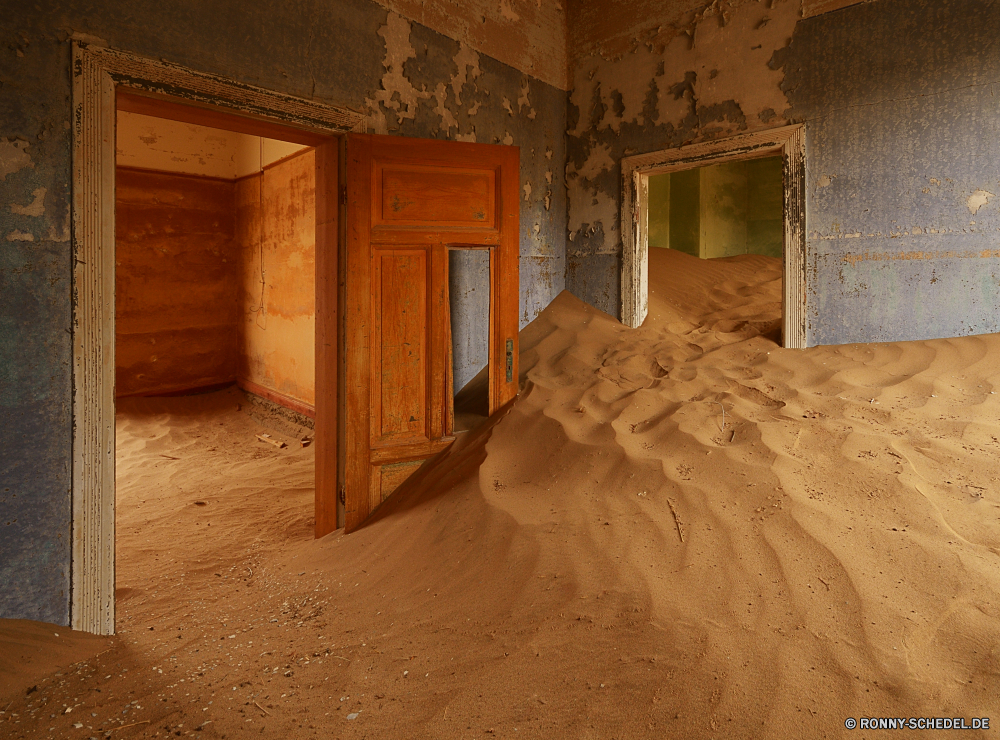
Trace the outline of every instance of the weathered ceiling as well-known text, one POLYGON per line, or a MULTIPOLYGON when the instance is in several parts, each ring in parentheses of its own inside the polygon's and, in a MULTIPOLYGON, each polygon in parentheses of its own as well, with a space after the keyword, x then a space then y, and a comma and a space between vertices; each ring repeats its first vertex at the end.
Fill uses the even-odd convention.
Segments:
POLYGON ((412 0, 376 0, 380 5, 410 20, 415 21, 546 83, 564 90, 568 89, 567 28, 563 0, 412 0))
POLYGON ((725 25, 732 13, 742 6, 753 3, 762 4, 769 8, 789 2, 800 4, 802 17, 806 18, 869 0, 713 0, 709 2, 702 0, 567 0, 568 48, 569 62, 595 53, 610 59, 617 58, 642 43, 663 45, 679 33, 694 35, 695 27, 701 19, 716 18, 720 24, 725 25))
POLYGON ((699 20, 715 17, 724 25, 732 12, 749 3, 764 3, 768 7, 789 2, 801 5, 801 17, 809 17, 868 0, 699 0, 376 0, 383 7, 409 20, 417 22, 546 83, 565 90, 570 88, 571 69, 575 60, 595 53, 610 59, 619 57, 641 43, 664 44, 679 33, 693 34, 699 20))

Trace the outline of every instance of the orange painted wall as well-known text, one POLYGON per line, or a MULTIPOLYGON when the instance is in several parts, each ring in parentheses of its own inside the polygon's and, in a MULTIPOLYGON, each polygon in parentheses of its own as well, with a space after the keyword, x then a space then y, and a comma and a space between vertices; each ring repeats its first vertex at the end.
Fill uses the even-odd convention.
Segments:
POLYGON ((233 181, 121 167, 117 168, 116 249, 116 391, 119 396, 175 391, 235 380, 237 347, 237 249, 235 239, 234 185, 233 181))
POLYGON ((272 392, 271 398, 280 402, 285 398, 312 408, 315 402, 315 152, 309 149, 265 168, 263 175, 249 176, 236 181, 236 240, 239 246, 239 336, 237 364, 239 383, 256 393, 260 387, 272 392), (263 243, 264 290, 261 285, 261 239, 263 243), (264 207, 262 224, 260 204, 262 190, 264 207))

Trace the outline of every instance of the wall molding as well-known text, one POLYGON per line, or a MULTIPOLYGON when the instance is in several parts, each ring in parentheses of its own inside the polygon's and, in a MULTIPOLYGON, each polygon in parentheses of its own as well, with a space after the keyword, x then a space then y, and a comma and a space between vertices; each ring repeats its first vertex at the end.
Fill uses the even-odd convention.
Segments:
POLYGON ((315 148, 309 147, 285 156, 270 163, 264 165, 262 169, 248 174, 236 177, 232 182, 238 182, 250 178, 259 177, 261 173, 282 165, 298 157, 306 155, 311 153, 315 153, 315 148))
POLYGON ((259 384, 244 378, 238 378, 236 383, 239 388, 279 406, 286 408, 310 419, 315 419, 315 405, 307 403, 291 396, 259 384))
POLYGON ((115 246, 116 93, 119 88, 203 109, 207 115, 235 116, 249 126, 254 120, 273 130, 275 124, 297 133, 309 132, 319 139, 365 128, 365 118, 358 112, 267 90, 123 51, 93 46, 76 39, 72 55, 73 134, 72 234, 74 315, 73 320, 73 391, 72 524, 70 618, 73 629, 100 634, 114 634, 115 624, 115 246))
POLYGON ((139 167, 131 165, 116 165, 116 171, 124 171, 144 174, 212 181, 223 183, 234 184, 239 178, 230 178, 208 175, 189 173, 153 168, 139 167))
POLYGON ((783 260, 782 344, 788 348, 803 348, 807 346, 806 320, 805 223, 805 125, 799 124, 759 132, 622 158, 622 193, 621 220, 623 240, 620 313, 623 324, 634 328, 641 325, 648 312, 648 222, 646 209, 649 176, 727 162, 781 155, 783 159, 784 233, 783 260))

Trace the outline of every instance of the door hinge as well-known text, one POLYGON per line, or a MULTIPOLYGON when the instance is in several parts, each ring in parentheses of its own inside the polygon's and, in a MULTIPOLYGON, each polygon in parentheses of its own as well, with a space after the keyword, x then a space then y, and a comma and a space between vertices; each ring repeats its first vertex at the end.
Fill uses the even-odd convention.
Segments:
POLYGON ((513 339, 506 339, 506 382, 512 382, 513 364, 513 339))
POLYGON ((341 504, 347 505, 346 504, 346 499, 345 492, 344 488, 341 488, 338 493, 338 498, 341 504))
POLYGON ((346 205, 347 201, 347 186, 341 186, 339 192, 339 201, 341 205, 346 205))

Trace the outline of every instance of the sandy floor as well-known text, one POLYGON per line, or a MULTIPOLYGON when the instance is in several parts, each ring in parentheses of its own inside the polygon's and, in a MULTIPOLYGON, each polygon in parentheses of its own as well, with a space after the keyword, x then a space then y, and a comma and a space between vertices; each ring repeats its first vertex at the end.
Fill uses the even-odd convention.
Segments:
POLYGON ((800 738, 889 736, 844 728, 845 717, 990 717, 1000 726, 1000 474, 995 463, 1000 446, 1000 336, 789 351, 777 347, 781 264, 760 256, 701 262, 677 253, 652 250, 650 319, 633 331, 564 293, 522 335, 525 390, 510 412, 491 429, 467 438, 443 472, 405 490, 359 533, 311 541, 312 448, 275 449, 254 439, 261 430, 229 394, 123 403, 119 421, 119 626, 115 639, 90 640, 53 628, 72 650, 9 622, 0 633, 3 737, 147 737, 166 736, 300 738, 800 738), (32 659, 31 690, 10 678, 23 662, 32 659))

